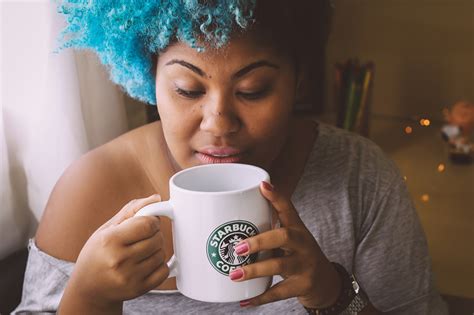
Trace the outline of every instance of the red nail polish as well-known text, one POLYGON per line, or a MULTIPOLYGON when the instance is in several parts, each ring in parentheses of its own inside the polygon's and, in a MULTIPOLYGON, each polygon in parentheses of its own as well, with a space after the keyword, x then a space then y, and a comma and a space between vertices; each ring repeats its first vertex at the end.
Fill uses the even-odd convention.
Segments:
POLYGON ((248 252, 249 248, 248 244, 245 242, 240 244, 235 247, 235 253, 238 255, 242 255, 248 252))
POLYGON ((263 181, 263 185, 265 189, 269 191, 273 191, 274 190, 274 186, 269 183, 265 181, 263 181))
POLYGON ((242 278, 244 273, 242 269, 237 269, 233 271, 230 274, 230 279, 233 280, 237 280, 242 278))
POLYGON ((250 305, 250 300, 242 300, 244 301, 240 301, 240 305, 241 307, 245 307, 250 305))

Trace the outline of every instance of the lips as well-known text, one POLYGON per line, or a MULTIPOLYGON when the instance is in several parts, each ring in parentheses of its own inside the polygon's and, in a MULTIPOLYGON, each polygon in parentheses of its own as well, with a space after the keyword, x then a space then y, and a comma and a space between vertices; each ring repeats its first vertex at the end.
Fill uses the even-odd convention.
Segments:
POLYGON ((200 150, 196 152, 196 157, 204 164, 227 163, 236 163, 242 160, 242 152, 236 148, 230 147, 217 147, 211 146, 213 147, 207 147, 200 150))

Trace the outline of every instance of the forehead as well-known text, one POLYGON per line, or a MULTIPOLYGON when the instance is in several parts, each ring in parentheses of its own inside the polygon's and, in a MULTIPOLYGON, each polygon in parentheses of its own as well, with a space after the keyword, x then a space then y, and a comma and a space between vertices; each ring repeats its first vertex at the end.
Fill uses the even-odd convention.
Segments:
POLYGON ((174 59, 179 59, 198 64, 204 68, 209 69, 217 68, 220 72, 226 69, 234 69, 250 63, 257 60, 270 60, 276 63, 284 63, 288 61, 283 55, 279 53, 277 49, 268 44, 264 44, 258 37, 250 33, 233 37, 224 47, 217 48, 204 44, 204 51, 200 52, 183 42, 177 42, 172 44, 163 52, 159 54, 158 61, 158 68, 163 67, 165 64, 174 59))

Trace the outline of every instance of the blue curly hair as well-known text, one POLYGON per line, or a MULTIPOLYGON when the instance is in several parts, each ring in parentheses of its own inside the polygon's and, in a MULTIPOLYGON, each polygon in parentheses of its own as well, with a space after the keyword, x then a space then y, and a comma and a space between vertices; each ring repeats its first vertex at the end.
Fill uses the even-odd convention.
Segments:
MULTIPOLYGON (((66 48, 90 49, 96 52, 100 60, 109 70, 111 80, 122 87, 132 97, 150 104, 156 104, 154 69, 154 57, 175 41, 181 41, 200 51, 204 51, 203 42, 218 48, 226 44, 233 33, 247 30, 255 23, 257 0, 90 0, 56 0, 58 12, 65 15, 67 25, 59 37, 60 43, 59 50, 66 48)), ((272 27, 268 28, 268 33, 274 33, 269 37, 294 37, 294 34, 285 34, 285 30, 292 29, 288 25, 296 25, 299 18, 297 13, 290 21, 285 17, 287 23, 276 30, 274 26, 281 25, 281 16, 271 23, 272 27)), ((280 5, 279 13, 287 14, 292 8, 299 7, 301 12, 306 10, 298 0, 296 5, 289 5, 290 1, 281 1, 269 0, 263 12, 280 5)), ((316 3, 316 0, 310 0, 306 3, 316 3)), ((269 17, 262 16, 263 21, 269 17)))

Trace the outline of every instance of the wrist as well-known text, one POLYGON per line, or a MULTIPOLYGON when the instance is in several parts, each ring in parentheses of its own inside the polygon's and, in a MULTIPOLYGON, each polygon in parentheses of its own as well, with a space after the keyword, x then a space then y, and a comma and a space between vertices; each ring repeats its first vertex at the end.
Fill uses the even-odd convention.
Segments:
POLYGON ((324 308, 318 307, 317 308, 304 306, 309 314, 322 315, 349 314, 355 314, 370 313, 370 303, 364 291, 360 287, 359 283, 354 275, 350 275, 345 269, 344 267, 336 263, 332 263, 340 276, 342 284, 339 296, 334 304, 324 308))
POLYGON ((321 277, 319 277, 319 283, 327 283, 327 285, 314 292, 310 295, 305 297, 300 297, 299 302, 306 308, 325 308, 330 306, 334 304, 338 299, 341 293, 343 282, 341 276, 334 266, 333 263, 329 263, 329 267, 326 272, 322 273, 321 277))
POLYGON ((75 280, 72 276, 68 282, 59 306, 58 313, 71 314, 92 314, 90 315, 99 314, 122 314, 123 302, 121 301, 113 301, 105 299, 93 294, 89 294, 88 290, 84 290, 75 280))
POLYGON ((334 301, 330 304, 311 306, 310 307, 303 305, 308 313, 308 314, 323 315, 329 315, 346 313, 344 312, 351 303, 355 296, 355 293, 352 286, 352 281, 350 276, 344 267, 338 264, 333 262, 332 266, 339 276, 339 293, 334 301))

